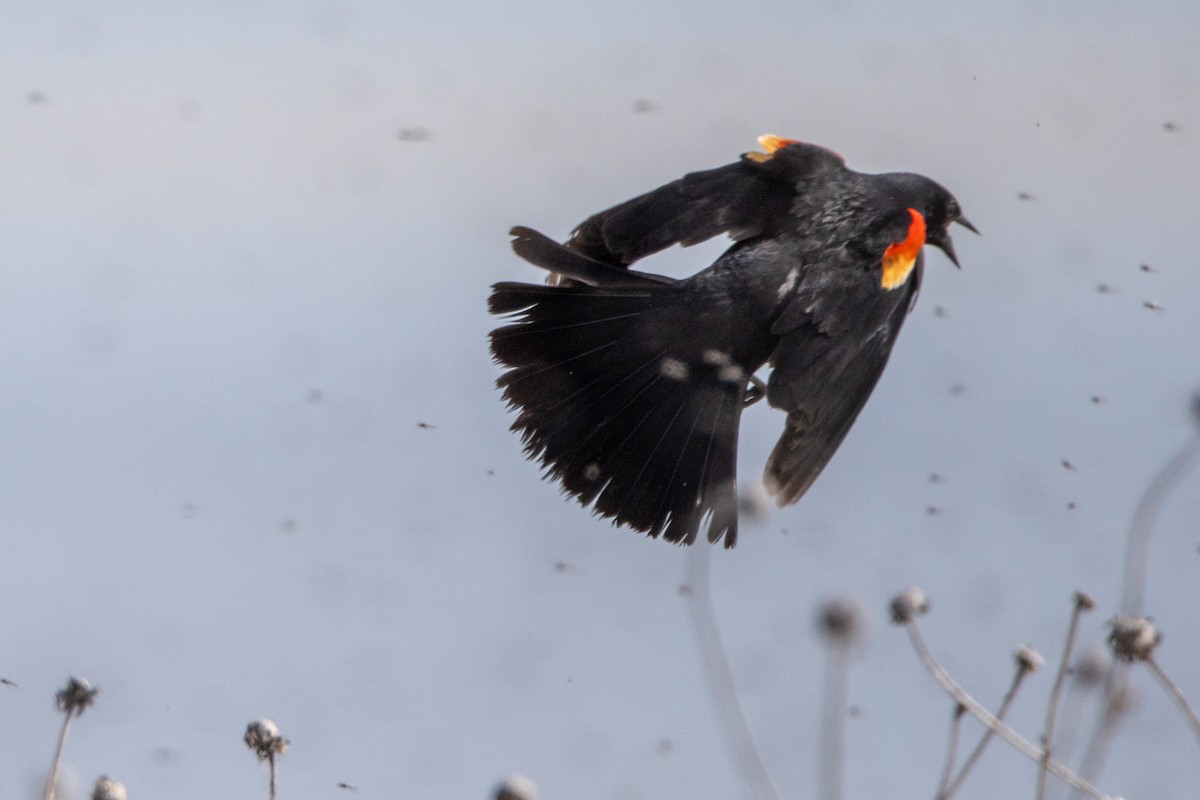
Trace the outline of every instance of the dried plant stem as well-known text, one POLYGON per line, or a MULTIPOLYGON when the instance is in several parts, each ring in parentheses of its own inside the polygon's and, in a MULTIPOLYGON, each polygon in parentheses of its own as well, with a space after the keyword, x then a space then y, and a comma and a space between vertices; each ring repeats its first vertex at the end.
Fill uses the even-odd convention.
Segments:
MULTIPOLYGON (((998 729, 989 725, 980 740, 964 762, 957 775, 945 790, 938 795, 938 800, 947 800, 955 794, 971 771, 996 733, 998 729)), ((1028 674, 1028 670, 1019 667, 1016 672, 1012 683, 995 715, 997 721, 1002 723, 1024 678, 1028 674)))
POLYGON ((1140 615, 1144 591, 1146 566, 1150 535, 1159 511, 1172 491, 1200 457, 1200 433, 1188 441, 1159 471, 1146 489, 1135 512, 1127 544, 1122 612, 1127 614, 1140 615))
POLYGON ((701 545, 690 548, 687 572, 687 585, 690 590, 688 604, 691 610, 702 664, 705 670, 721 727, 727 738, 734 759, 753 795, 761 800, 778 800, 778 795, 760 758, 747 725, 717 627, 711 597, 709 582, 709 548, 701 545))
MULTIPOLYGON (((1143 602, 1150 536, 1159 511, 1172 491, 1200 458, 1200 432, 1167 461, 1151 481, 1139 502, 1134 514, 1127 543, 1123 587, 1122 612, 1129 615, 1140 616, 1143 602)), ((1113 668, 1105 685, 1104 705, 1100 720, 1089 741, 1081 770, 1085 776, 1095 776, 1101 769, 1117 727, 1124 714, 1125 700, 1129 690, 1127 669, 1113 668)))
POLYGON ((1200 739, 1200 718, 1180 689, 1166 674, 1154 658, 1144 658, 1144 662, 1176 703, 1187 719, 1198 739, 1200 739))
POLYGON ((849 643, 830 644, 827 655, 821 732, 819 750, 819 765, 820 797, 824 800, 841 800, 843 793, 843 772, 845 725, 849 655, 849 643))
POLYGON ((1086 779, 1094 779, 1099 773, 1107 754, 1108 748, 1115 736, 1120 718, 1124 715, 1128 707, 1128 698, 1131 691, 1128 675, 1130 664, 1114 663, 1108 674, 1102 699, 1103 707, 1084 752, 1079 771, 1086 779))
POLYGON ((43 796, 45 800, 55 800, 57 785, 57 778, 62 756, 74 712, 68 710, 65 714, 50 772, 45 787, 43 796))
POLYGON ((243 740, 247 746, 258 758, 260 762, 269 761, 269 800, 274 800, 277 796, 277 757, 288 751, 290 741, 281 735, 277 724, 269 718, 264 718, 253 721, 247 725, 243 740))
POLYGON ((955 703, 946 758, 938 788, 935 797, 942 797, 946 795, 947 788, 952 778, 957 756, 957 749, 962 719, 967 710, 963 705, 955 703))
MULTIPOLYGON (((1039 763, 1043 756, 1043 751, 1006 725, 959 686, 936 660, 925 644, 914 619, 904 623, 920 659, 934 678, 950 696, 986 726, 1019 751, 1039 763)), ((1047 769, 1072 787, 1098 800, 1113 800, 1064 765, 1051 759, 1047 763, 1047 769)))
POLYGON ((1069 627, 1066 643, 1050 696, 1045 727, 1042 738, 1043 748, 1043 755, 1038 777, 1036 800, 1044 800, 1049 762, 1052 754, 1053 740, 1060 698, 1065 681, 1071 656, 1077 636, 1080 620, 1083 613, 1091 606, 1080 599, 1085 596, 1077 593, 1076 600, 1069 627))
MULTIPOLYGON (((1083 690, 1068 686, 1056 723, 1055 744, 1056 757, 1065 764, 1072 761, 1071 757, 1080 741, 1087 698, 1083 690)), ((1081 775, 1087 776, 1081 771, 1081 775)))

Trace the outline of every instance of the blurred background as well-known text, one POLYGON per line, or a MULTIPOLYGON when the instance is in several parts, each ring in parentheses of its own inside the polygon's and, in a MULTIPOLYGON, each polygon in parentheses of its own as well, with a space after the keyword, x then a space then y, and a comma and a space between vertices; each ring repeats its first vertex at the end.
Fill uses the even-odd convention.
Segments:
MULTIPOLYGON (((5 3, 0 85, 0 663, 0 720, 0 796, 36 796, 60 726, 52 696, 73 673, 101 687, 96 703, 73 728, 66 759, 82 793, 101 772, 127 783, 132 797, 253 797, 265 794, 266 774, 240 740, 250 719, 272 716, 293 745, 280 764, 281 797, 480 797, 512 770, 534 777, 544 798, 612 799, 744 796, 713 713, 681 594, 686 552, 610 526, 562 499, 524 457, 494 385, 485 302, 492 281, 543 277, 508 251, 508 227, 524 223, 561 239, 587 215, 691 171, 730 162, 768 131, 833 147, 860 171, 920 171, 950 188, 984 236, 956 231, 962 271, 930 252, 922 295, 880 385, 839 454, 800 505, 745 521, 737 549, 713 554, 713 595, 749 726, 784 797, 816 796, 822 656, 812 621, 817 604, 833 594, 858 598, 872 623, 851 662, 846 797, 932 797, 953 709, 884 614, 891 595, 916 583, 933 598, 925 635, 958 680, 993 708, 1010 681, 1012 648, 1026 641, 1057 662, 1076 588, 1098 600, 1080 636, 1098 642, 1119 603, 1125 536, 1138 499, 1156 469, 1195 432, 1188 399, 1200 385, 1200 283, 1196 247, 1200 161, 1200 7, 1194 3, 998 2, 583 3, 177 2, 5 3)), ((1157 658, 1196 702, 1200 697, 1200 476, 1190 475, 1162 510, 1153 536, 1145 610, 1166 634, 1157 658)), ((1188 796, 1200 782, 1196 740, 1158 686, 1140 674, 1140 698, 1098 782, 1107 793, 1144 799, 1188 796)), ((976 798, 1033 797, 1035 767, 998 745, 964 791, 976 798)), ((744 416, 740 478, 751 488, 784 421, 762 403, 744 416)), ((1036 740, 1053 674, 1033 675, 1011 719, 1036 740)), ((658 257, 652 271, 688 275, 726 246, 716 242, 658 257)))

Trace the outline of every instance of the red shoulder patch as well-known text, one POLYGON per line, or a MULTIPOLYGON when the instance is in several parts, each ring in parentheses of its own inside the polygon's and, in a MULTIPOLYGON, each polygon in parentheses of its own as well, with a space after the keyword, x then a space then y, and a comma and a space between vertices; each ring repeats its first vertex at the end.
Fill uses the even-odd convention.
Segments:
POLYGON ((926 240, 926 227, 924 217, 914 209, 908 208, 911 219, 906 237, 892 244, 885 250, 882 260, 882 270, 881 287, 886 290, 892 290, 903 284, 908 277, 915 265, 917 257, 926 240))

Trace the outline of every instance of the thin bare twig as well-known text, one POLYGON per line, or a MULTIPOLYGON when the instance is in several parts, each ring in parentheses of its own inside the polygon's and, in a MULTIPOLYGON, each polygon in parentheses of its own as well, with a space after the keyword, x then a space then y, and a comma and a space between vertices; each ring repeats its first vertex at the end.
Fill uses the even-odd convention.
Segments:
POLYGON ((85 679, 71 676, 64 688, 56 693, 55 700, 57 708, 64 712, 64 721, 60 734, 51 768, 43 794, 44 800, 54 800, 57 788, 57 777, 65 744, 72 719, 80 715, 93 704, 99 690, 95 688, 85 679))
POLYGON ((968 710, 963 705, 956 703, 954 708, 947 754, 937 791, 935 797, 941 797, 945 796, 947 789, 952 778, 957 757, 957 748, 962 719, 968 710))
POLYGON ((845 723, 850 650, 861 635, 864 627, 864 616, 858 603, 848 598, 830 598, 819 606, 816 620, 818 634, 827 651, 818 765, 820 797, 824 800, 841 800, 843 793, 843 773, 845 738, 845 723))
MULTIPOLYGON (((994 728, 998 735, 1019 751, 1034 760, 1040 762, 1044 751, 1006 725, 959 686, 936 660, 925 644, 914 619, 910 619, 904 623, 920 659, 934 678, 951 697, 989 728, 994 728)), ((1098 800, 1114 800, 1059 762, 1052 759, 1047 764, 1048 770, 1076 789, 1098 800)))
MULTIPOLYGON (((1122 614, 1140 616, 1143 602, 1150 535, 1159 512, 1170 494, 1200 458, 1200 430, 1158 471, 1147 487, 1136 508, 1128 537, 1123 584, 1122 614)), ((1100 721, 1089 742, 1081 770, 1084 776, 1094 777, 1102 766, 1119 723, 1130 703, 1131 690, 1128 667, 1114 667, 1105 683, 1104 705, 1100 721)), ((1192 414, 1200 422, 1200 393, 1192 398, 1192 414)))
POLYGON ((722 729, 728 740, 735 764, 740 770, 753 795, 761 800, 778 800, 778 795, 760 758, 747 725, 715 620, 709 584, 709 547, 693 546, 688 559, 687 580, 689 602, 702 664, 708 677, 710 690, 722 729))
MULTIPOLYGON (((1150 536, 1159 511, 1172 491, 1200 458, 1200 430, 1157 472, 1142 497, 1134 515, 1128 540, 1123 592, 1122 614, 1136 617, 1141 616, 1150 536)), ((1093 773, 1099 772, 1122 711, 1127 707, 1130 688, 1127 667, 1111 671, 1105 690, 1105 706, 1100 724, 1090 741, 1084 766, 1093 773)), ((1180 690, 1151 658, 1141 658, 1151 665, 1152 672, 1181 708, 1196 733, 1200 738, 1200 721, 1180 690)), ((1192 398, 1193 414, 1200 423, 1200 393, 1192 398)))
POLYGON ((65 715, 63 724, 60 733, 52 765, 43 794, 44 800, 55 800, 57 787, 57 778, 61 760, 70 725, 74 715, 69 710, 65 715))
MULTIPOLYGON (((957 775, 945 790, 938 795, 938 800, 949 800, 961 786, 998 730, 994 727, 988 726, 980 740, 964 762, 957 775)), ((1031 671, 1018 665, 1012 684, 1002 700, 1001 704, 995 714, 996 721, 1002 722, 1006 716, 1025 676, 1031 671)))
POLYGON ((1068 666, 1077 636, 1079 624, 1083 613, 1095 606, 1091 597, 1081 592, 1076 592, 1074 596, 1075 603, 1069 627, 1066 643, 1050 696, 1045 727, 1042 739, 1044 753, 1038 775, 1036 800, 1044 800, 1045 796, 1046 781, 1048 774, 1047 765, 1051 757, 1059 700, 1068 670, 1068 666))
POLYGON ((1140 501, 1135 512, 1127 544, 1122 610, 1124 614, 1140 615, 1144 592, 1146 567, 1150 535, 1159 512, 1170 494, 1200 457, 1200 433, 1196 434, 1160 469, 1147 488, 1140 501))
MULTIPOLYGON (((1071 683, 1066 690, 1056 724, 1055 745, 1055 757, 1064 763, 1072 763, 1073 755, 1082 737, 1083 721, 1087 705, 1087 689, 1071 683)), ((1048 788, 1046 797, 1053 798, 1061 794, 1048 788)), ((1080 774, 1090 779, 1086 772, 1080 770, 1080 774)))
POLYGON ((1191 726, 1194 733, 1200 739, 1200 718, 1178 686, 1165 673, 1153 657, 1148 657, 1142 660, 1150 669, 1153 674, 1179 707, 1191 726))
POLYGON ((843 773, 845 724, 849 647, 843 644, 828 647, 819 751, 820 797, 824 800, 841 800, 843 795, 842 780, 843 773))
MULTIPOLYGON (((1119 722, 1132 705, 1134 690, 1129 680, 1129 664, 1118 662, 1112 665, 1105 682, 1104 694, 1102 699, 1103 707, 1099 713, 1099 717, 1086 746, 1080 767, 1080 773, 1085 779, 1094 780, 1099 773, 1110 745, 1116 733, 1119 722)), ((1071 796, 1078 796, 1077 791, 1071 796)))

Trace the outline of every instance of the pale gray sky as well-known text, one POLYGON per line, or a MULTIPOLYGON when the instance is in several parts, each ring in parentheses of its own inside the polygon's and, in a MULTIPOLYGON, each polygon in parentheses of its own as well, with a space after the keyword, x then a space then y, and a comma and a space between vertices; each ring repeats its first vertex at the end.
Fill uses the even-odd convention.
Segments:
MULTIPOLYGON (((1155 469, 1191 432, 1186 399, 1200 384, 1200 277, 1195 246, 1200 166, 1200 8, 1193 3, 853 3, 258 3, 6 3, 0 48, 0 361, 7 386, 0 394, 0 673, 20 686, 0 688, 0 796, 30 797, 51 757, 57 726, 52 694, 74 673, 102 687, 68 744, 70 766, 88 784, 103 771, 127 783, 134 798, 262 797, 267 779, 239 738, 249 719, 272 715, 294 744, 281 763, 283 798, 337 797, 344 781, 366 796, 480 797, 510 770, 533 776, 546 798, 737 797, 740 790, 705 694, 682 599, 683 551, 595 521, 540 480, 508 429, 486 346, 488 284, 540 276, 509 253, 506 230, 523 223, 560 238, 587 215, 687 172, 729 162, 767 131, 828 145, 864 171, 920 171, 949 187, 984 236, 956 235, 962 271, 931 253, 922 296, 881 384, 838 456, 802 503, 745 526, 736 551, 714 553, 714 593, 750 725, 785 796, 813 796, 821 661, 809 620, 830 592, 858 596, 874 619, 850 680, 847 798, 932 796, 951 708, 882 613, 892 593, 916 582, 934 597, 926 634, 959 680, 994 706, 1009 681, 1010 650, 1023 641, 1057 657, 1075 588, 1097 596, 1084 638, 1098 640, 1118 601, 1124 534, 1140 493, 1155 469)), ((1155 534, 1147 609, 1166 633, 1159 660, 1200 699, 1199 479, 1194 475, 1164 510, 1155 534)), ((1129 798, 1181 797, 1200 783, 1195 741, 1156 685, 1142 681, 1143 704, 1118 741, 1101 786, 1129 798)), ((1034 769, 1000 747, 981 766, 971 797, 1032 796, 1034 769)), ((741 477, 755 479, 784 420, 763 404, 744 418, 741 477)), ((1038 673, 1013 718, 1034 739, 1052 676, 1038 673)), ((721 244, 664 255, 652 270, 688 274, 709 263, 721 244)))

